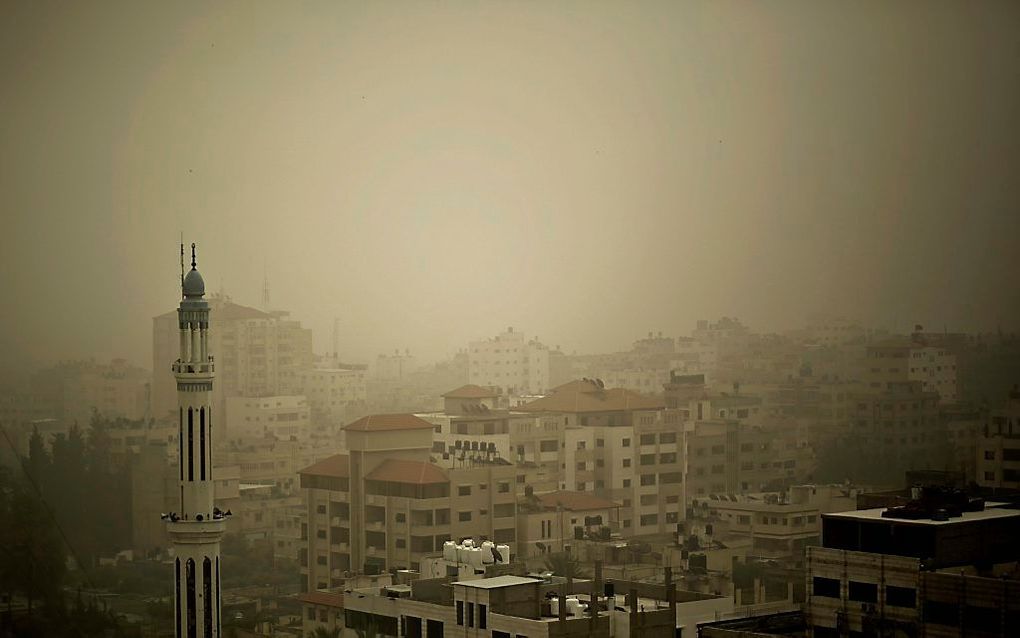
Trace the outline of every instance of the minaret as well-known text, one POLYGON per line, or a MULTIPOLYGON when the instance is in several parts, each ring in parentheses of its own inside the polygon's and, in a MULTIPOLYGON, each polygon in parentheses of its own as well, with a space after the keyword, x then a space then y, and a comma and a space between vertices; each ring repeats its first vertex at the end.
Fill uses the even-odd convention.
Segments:
POLYGON ((179 412, 179 511, 165 516, 169 521, 168 532, 176 554, 174 565, 175 591, 175 638, 217 638, 221 635, 220 596, 220 541, 225 529, 224 515, 213 504, 214 495, 212 449, 213 436, 212 391, 214 372, 213 358, 208 351, 209 305, 203 298, 205 291, 203 278, 196 269, 195 244, 192 244, 191 270, 182 279, 182 300, 178 310, 180 337, 180 357, 172 366, 177 385, 179 412))

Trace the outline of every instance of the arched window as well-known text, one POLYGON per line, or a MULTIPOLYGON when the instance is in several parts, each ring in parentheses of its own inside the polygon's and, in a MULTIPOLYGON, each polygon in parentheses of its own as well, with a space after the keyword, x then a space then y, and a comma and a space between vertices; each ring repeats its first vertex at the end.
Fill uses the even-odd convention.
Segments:
POLYGON ((203 561, 203 589, 204 603, 203 605, 204 611, 203 615, 205 636, 209 638, 213 637, 213 617, 212 613, 213 609, 212 586, 212 570, 210 558, 205 557, 203 561))
POLYGON ((196 599, 195 564, 194 560, 189 558, 186 563, 186 588, 187 610, 187 638, 197 638, 196 599))
POLYGON ((205 420, 205 408, 203 407, 199 410, 200 420, 200 479, 204 481, 205 480, 206 466, 206 443, 205 420))
POLYGON ((188 470, 188 481, 194 481, 193 445, 194 433, 193 429, 194 422, 193 415, 193 408, 189 407, 188 414, 188 443, 187 448, 188 452, 187 456, 188 470))

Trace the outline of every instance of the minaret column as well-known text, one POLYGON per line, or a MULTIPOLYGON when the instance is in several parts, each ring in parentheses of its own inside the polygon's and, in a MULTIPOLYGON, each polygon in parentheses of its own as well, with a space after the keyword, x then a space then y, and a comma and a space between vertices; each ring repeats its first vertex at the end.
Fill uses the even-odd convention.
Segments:
POLYGON ((212 478, 212 462, 211 411, 215 370, 208 348, 208 328, 209 306, 204 300, 204 283, 196 268, 193 251, 192 270, 182 279, 183 299, 178 310, 182 356, 172 365, 177 383, 180 422, 180 462, 179 477, 180 511, 169 515, 168 533, 175 553, 174 564, 175 638, 220 638, 222 621, 220 615, 220 541, 226 529, 225 516, 214 507, 214 484, 212 478))

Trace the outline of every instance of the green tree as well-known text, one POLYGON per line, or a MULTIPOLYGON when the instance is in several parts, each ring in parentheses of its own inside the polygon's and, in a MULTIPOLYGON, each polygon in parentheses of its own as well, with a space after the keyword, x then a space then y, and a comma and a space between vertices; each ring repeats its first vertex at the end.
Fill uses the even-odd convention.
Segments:
MULTIPOLYGON (((341 629, 338 627, 331 629, 321 625, 314 630, 307 633, 307 638, 340 638, 341 629)), ((359 635, 362 632, 358 631, 359 635)))

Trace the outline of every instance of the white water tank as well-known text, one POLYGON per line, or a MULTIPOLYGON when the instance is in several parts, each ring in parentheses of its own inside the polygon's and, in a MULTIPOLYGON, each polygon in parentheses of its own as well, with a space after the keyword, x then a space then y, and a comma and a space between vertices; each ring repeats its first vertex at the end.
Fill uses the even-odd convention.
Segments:
POLYGON ((496 546, 496 549, 500 555, 502 560, 495 561, 499 564, 509 564, 511 556, 510 553, 510 546, 506 544, 501 544, 496 546))
POLYGON ((559 612, 559 597, 555 597, 550 599, 550 603, 551 615, 558 616, 559 612))
POLYGON ((455 542, 451 541, 446 541, 443 545, 443 558, 447 561, 452 562, 456 562, 457 558, 457 546, 455 542))
POLYGON ((464 540, 462 544, 464 548, 469 548, 474 546, 473 539, 469 538, 465 539, 464 540))
POLYGON ((486 541, 482 543, 481 554, 481 559, 483 564, 490 565, 494 563, 495 559, 493 555, 493 549, 495 549, 495 545, 491 541, 486 541))
POLYGON ((460 564, 466 564, 468 561, 468 552, 470 548, 463 546, 458 546, 456 550, 456 562, 460 564))
POLYGON ((566 601, 567 607, 567 615, 574 616, 582 616, 582 606, 580 600, 572 597, 568 597, 566 601))

